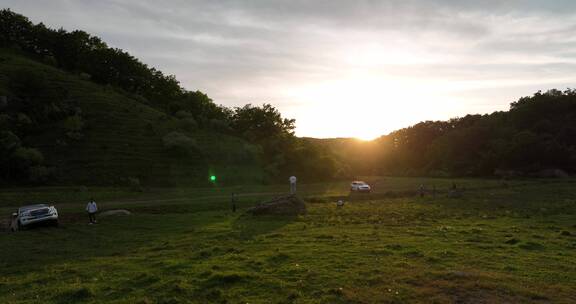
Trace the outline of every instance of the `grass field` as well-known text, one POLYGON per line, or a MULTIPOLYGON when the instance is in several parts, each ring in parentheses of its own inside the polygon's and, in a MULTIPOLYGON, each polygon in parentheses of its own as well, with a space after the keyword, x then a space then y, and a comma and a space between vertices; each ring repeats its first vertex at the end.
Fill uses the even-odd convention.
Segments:
POLYGON ((572 180, 549 181, 543 180, 511 181, 506 187, 496 180, 456 180, 457 186, 466 188, 462 198, 448 198, 445 192, 453 180, 405 178, 367 178, 375 185, 375 193, 367 196, 349 196, 346 182, 303 185, 298 190, 307 201, 308 214, 297 217, 255 217, 243 215, 242 209, 285 191, 285 186, 185 189, 149 189, 142 193, 132 193, 123 189, 99 188, 79 190, 71 188, 51 188, 2 191, 0 197, 2 214, 8 214, 19 201, 50 197, 59 207, 63 220, 61 228, 41 228, 14 233, 0 233, 0 303, 386 303, 576 303, 576 183, 572 180), (103 209, 126 208, 133 212, 133 216, 101 218, 98 225, 88 225, 81 211, 88 196, 95 196, 103 209), (420 183, 437 186, 438 195, 419 198, 412 193, 420 183), (229 212, 228 197, 230 192, 241 192, 240 213, 229 212), (348 201, 343 208, 336 208, 334 201, 341 196, 348 201))

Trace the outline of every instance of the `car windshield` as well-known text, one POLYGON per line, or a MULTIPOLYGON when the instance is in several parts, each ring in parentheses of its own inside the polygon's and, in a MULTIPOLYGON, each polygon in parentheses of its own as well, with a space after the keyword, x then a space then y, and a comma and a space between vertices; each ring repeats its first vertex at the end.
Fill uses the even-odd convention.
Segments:
POLYGON ((18 210, 19 213, 22 213, 28 210, 40 208, 47 207, 47 205, 45 204, 34 204, 36 205, 31 205, 20 207, 18 210))

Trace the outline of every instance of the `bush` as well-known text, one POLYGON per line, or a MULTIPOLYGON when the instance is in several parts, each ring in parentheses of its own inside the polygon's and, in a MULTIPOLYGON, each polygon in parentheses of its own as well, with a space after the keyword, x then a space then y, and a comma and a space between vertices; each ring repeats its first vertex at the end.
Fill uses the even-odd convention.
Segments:
POLYGON ((5 157, 12 153, 15 150, 21 146, 21 142, 18 136, 13 133, 9 131, 1 131, 0 134, 0 157, 4 156, 5 157))
POLYGON ((170 132, 163 137, 163 143, 166 150, 172 151, 181 154, 189 154, 194 151, 198 150, 198 146, 195 140, 190 138, 184 134, 179 132, 170 132))
POLYGON ((192 131, 197 129, 198 125, 195 119, 191 117, 187 118, 184 118, 179 120, 178 123, 178 129, 184 130, 187 131, 192 131))
POLYGON ((10 128, 11 122, 12 120, 10 116, 6 114, 0 114, 0 129, 2 130, 6 130, 10 128))
POLYGON ((76 140, 76 141, 81 140, 84 136, 84 134, 79 132, 67 132, 66 135, 69 139, 76 140))
POLYGON ((139 179, 135 177, 128 177, 126 180, 127 185, 130 189, 131 191, 138 192, 142 192, 143 190, 139 179))
POLYGON ((62 123, 62 126, 64 129, 68 138, 76 140, 80 140, 83 136, 82 131, 84 127, 84 123, 82 118, 80 115, 76 114, 66 118, 62 123))
POLYGON ((51 174, 51 173, 50 169, 44 166, 34 166, 29 168, 29 178, 31 182, 38 183, 45 183, 49 178, 51 174))
POLYGON ((231 130, 228 122, 223 120, 215 119, 210 119, 209 122, 209 127, 215 131, 220 132, 230 132, 231 130))
POLYGON ((252 163, 257 161, 261 155, 262 152, 260 146, 245 143, 234 147, 222 147, 218 150, 223 152, 220 154, 215 154, 220 158, 225 158, 228 162, 235 163, 252 163))
POLYGON ((34 148, 18 147, 14 152, 13 157, 15 161, 27 166, 28 167, 34 165, 38 165, 43 163, 44 158, 41 152, 34 148))
POLYGON ((193 118, 193 116, 190 112, 182 110, 175 112, 175 116, 180 119, 193 118))
POLYGON ((79 73, 79 78, 83 80, 91 80, 92 76, 89 74, 84 72, 80 72, 82 73, 79 73))
POLYGON ((18 113, 17 116, 16 120, 19 127, 24 127, 33 123, 29 116, 23 113, 18 113))

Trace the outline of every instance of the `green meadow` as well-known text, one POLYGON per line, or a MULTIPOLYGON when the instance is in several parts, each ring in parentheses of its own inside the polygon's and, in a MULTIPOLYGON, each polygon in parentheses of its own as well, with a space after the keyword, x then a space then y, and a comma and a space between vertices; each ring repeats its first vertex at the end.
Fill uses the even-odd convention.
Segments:
POLYGON ((119 188, 55 188, 3 189, 0 194, 0 210, 4 219, 19 203, 50 200, 59 208, 62 220, 59 228, 40 227, 14 233, 0 232, 0 303, 417 303, 576 303, 576 180, 511 180, 505 184, 497 180, 406 178, 368 178, 376 191, 365 195, 349 195, 347 182, 300 185, 298 191, 307 203, 308 214, 296 217, 268 216, 255 217, 244 214, 246 208, 285 192, 284 185, 221 188, 217 186, 209 188, 146 189, 142 193, 119 188), (88 225, 83 210, 86 198, 95 197, 102 209, 129 209, 133 214, 129 216, 100 217, 98 225, 88 225), (229 197, 232 192, 240 193, 240 210, 233 214, 230 209, 229 197), (461 198, 451 198, 446 194, 453 182, 465 189, 461 198), (430 191, 422 199, 415 191, 421 183, 437 189, 435 198, 430 191), (334 202, 344 198, 346 206, 338 208, 334 202))

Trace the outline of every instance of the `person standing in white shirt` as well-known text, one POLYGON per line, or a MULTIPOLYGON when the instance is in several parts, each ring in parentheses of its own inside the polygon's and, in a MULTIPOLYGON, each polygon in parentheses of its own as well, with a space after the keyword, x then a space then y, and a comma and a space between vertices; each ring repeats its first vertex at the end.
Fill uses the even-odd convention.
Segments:
POLYGON ((98 210, 98 208, 96 202, 95 203, 94 199, 91 199, 87 205, 86 207, 86 211, 88 212, 90 223, 91 224, 97 223, 96 218, 96 214, 98 210))
POLYGON ((297 178, 295 176, 291 176, 289 179, 290 185, 290 194, 295 194, 296 192, 296 186, 297 178))

